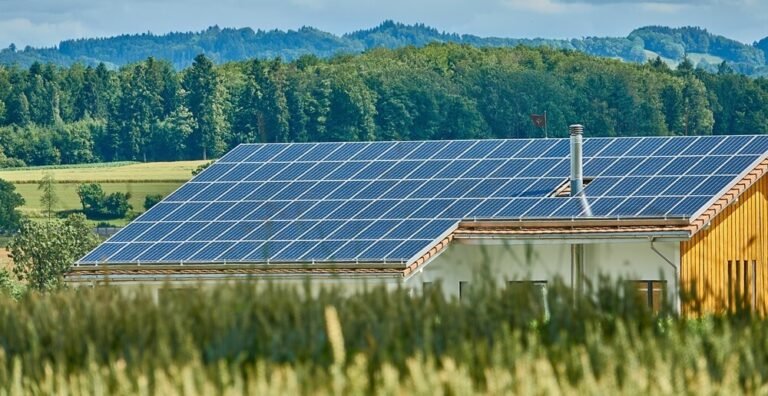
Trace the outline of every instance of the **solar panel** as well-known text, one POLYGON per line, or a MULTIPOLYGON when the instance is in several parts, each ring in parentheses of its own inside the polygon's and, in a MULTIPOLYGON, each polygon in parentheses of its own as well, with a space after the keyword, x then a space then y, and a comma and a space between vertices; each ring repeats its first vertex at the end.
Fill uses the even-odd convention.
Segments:
POLYGON ((239 262, 243 263, 408 262, 462 220, 496 220, 530 218, 568 219, 586 216, 586 201, 593 217, 628 218, 670 217, 689 219, 730 186, 768 152, 768 136, 711 136, 703 137, 646 137, 584 139, 585 199, 554 196, 556 191, 569 183, 568 139, 493 140, 268 144, 250 144, 237 147, 79 261, 79 265, 140 263, 144 265, 161 264, 239 262))

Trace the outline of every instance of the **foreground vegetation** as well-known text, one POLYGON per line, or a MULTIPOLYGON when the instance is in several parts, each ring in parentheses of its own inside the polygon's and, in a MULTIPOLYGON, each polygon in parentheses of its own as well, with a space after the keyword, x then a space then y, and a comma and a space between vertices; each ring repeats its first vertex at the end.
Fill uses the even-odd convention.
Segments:
POLYGON ((541 302, 525 289, 497 290, 489 283, 479 283, 463 300, 448 299, 437 289, 423 294, 373 288, 347 297, 335 289, 316 292, 264 284, 231 286, 201 291, 190 289, 163 289, 156 295, 146 290, 127 293, 108 288, 72 290, 46 295, 29 293, 17 302, 8 299, 0 301, 0 394, 50 393, 87 394, 301 394, 470 394, 474 393, 565 394, 728 394, 765 392, 768 381, 768 328, 765 321, 747 314, 690 320, 650 314, 630 290, 606 284, 591 291, 600 298, 572 301, 570 291, 555 285, 548 294, 549 318, 543 318, 541 302))

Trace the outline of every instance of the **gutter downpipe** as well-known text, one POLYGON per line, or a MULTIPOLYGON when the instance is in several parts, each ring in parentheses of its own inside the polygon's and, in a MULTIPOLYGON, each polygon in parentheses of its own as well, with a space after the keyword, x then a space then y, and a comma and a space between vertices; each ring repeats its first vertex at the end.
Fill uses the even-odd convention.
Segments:
POLYGON ((681 310, 681 297, 680 288, 681 286, 679 281, 680 277, 680 270, 678 266, 672 261, 662 254, 654 245, 656 237, 649 237, 650 245, 651 250, 653 251, 674 269, 675 294, 674 297, 675 301, 674 305, 676 313, 680 316, 681 310))

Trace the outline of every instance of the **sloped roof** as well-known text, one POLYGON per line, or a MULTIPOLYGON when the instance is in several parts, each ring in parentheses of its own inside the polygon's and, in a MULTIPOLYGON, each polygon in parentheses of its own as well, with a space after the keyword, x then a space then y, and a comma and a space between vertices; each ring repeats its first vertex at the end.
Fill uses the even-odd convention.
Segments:
POLYGON ((592 181, 585 187, 585 199, 552 196, 567 182, 569 171, 569 139, 481 140, 406 142, 270 144, 240 145, 79 261, 77 267, 112 265, 142 265, 291 264, 360 266, 372 264, 409 267, 455 231, 460 222, 523 220, 560 221, 658 219, 692 224, 754 170, 765 158, 768 151, 768 136, 591 138, 584 140, 584 176, 592 181))

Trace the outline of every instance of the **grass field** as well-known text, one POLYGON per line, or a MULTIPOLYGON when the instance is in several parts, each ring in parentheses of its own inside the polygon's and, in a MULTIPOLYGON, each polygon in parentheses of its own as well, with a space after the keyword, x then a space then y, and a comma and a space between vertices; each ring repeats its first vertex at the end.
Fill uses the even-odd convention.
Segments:
MULTIPOLYGON (((138 183, 134 182, 126 183, 100 183, 107 194, 114 192, 131 192, 131 197, 130 202, 134 210, 140 212, 144 210, 143 205, 145 196, 151 194, 159 194, 166 196, 184 183, 180 181, 178 182, 144 182, 138 183)), ((42 216, 43 209, 40 204, 40 192, 37 187, 37 184, 17 184, 16 189, 24 198, 26 203, 21 209, 25 213, 32 217, 38 217, 42 216)), ((56 192, 59 199, 59 204, 54 208, 58 211, 82 209, 77 193, 77 189, 80 183, 57 183, 56 188, 56 192)))
POLYGON ((181 183, 190 179, 192 170, 208 161, 179 161, 175 162, 133 163, 128 164, 122 163, 112 166, 108 163, 98 164, 88 167, 78 166, 55 168, 26 168, 8 169, 0 171, 0 178, 18 184, 30 183, 35 184, 47 173, 51 173, 58 183, 113 182, 176 182, 181 183))
MULTIPOLYGON (((43 216, 43 209, 40 204, 40 192, 36 185, 45 173, 51 173, 57 182, 56 190, 59 201, 55 211, 65 211, 82 209, 76 190, 81 183, 100 183, 106 193, 119 192, 131 192, 130 202, 135 212, 142 212, 145 197, 150 194, 167 195, 191 178, 191 171, 207 161, 180 161, 176 162, 96 164, 90 166, 23 168, 0 171, 0 178, 14 183, 18 192, 23 196, 26 202, 21 209, 28 216, 34 218, 43 216)), ((117 219, 109 222, 116 225, 123 225, 128 221, 117 219)))

